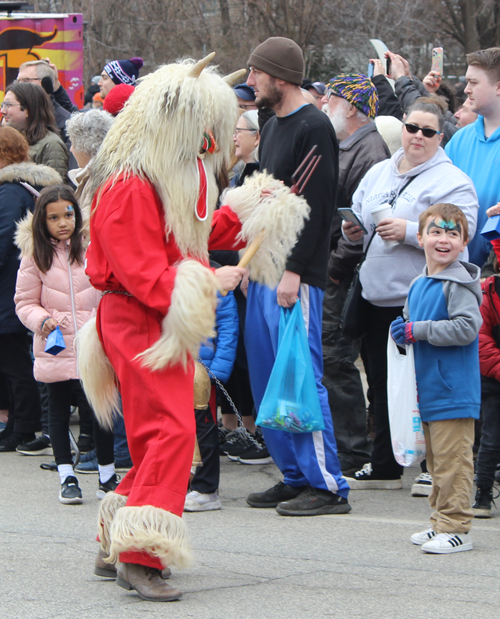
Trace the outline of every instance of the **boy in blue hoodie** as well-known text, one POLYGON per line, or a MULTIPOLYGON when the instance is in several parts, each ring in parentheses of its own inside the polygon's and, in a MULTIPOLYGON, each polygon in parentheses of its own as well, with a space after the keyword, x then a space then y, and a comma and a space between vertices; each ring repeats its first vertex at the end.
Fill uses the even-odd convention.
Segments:
POLYGON ((421 416, 425 434, 428 468, 433 480, 433 486, 429 501, 432 509, 431 528, 411 536, 411 541, 428 553, 445 554, 473 549, 470 531, 473 516, 471 500, 474 473, 472 451, 474 439, 474 420, 480 417, 480 378, 478 344, 478 334, 482 321, 479 307, 482 298, 479 267, 457 259, 468 243, 468 226, 466 217, 458 207, 450 204, 435 204, 420 215, 418 240, 425 252, 426 266, 423 273, 412 282, 404 310, 405 322, 400 317, 391 324, 391 335, 398 345, 414 343, 415 366, 421 416))

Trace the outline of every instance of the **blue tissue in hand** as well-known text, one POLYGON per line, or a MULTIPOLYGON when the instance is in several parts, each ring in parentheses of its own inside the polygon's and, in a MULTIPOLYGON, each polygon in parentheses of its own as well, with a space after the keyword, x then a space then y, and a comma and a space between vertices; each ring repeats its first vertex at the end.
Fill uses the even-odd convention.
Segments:
POLYGON ((59 326, 57 326, 56 329, 51 332, 47 338, 46 342, 45 351, 46 352, 53 355, 56 355, 60 352, 66 348, 63 336, 60 330, 59 326))
POLYGON ((480 233, 483 236, 489 241, 500 238, 500 215, 499 215, 488 218, 483 228, 480 233))

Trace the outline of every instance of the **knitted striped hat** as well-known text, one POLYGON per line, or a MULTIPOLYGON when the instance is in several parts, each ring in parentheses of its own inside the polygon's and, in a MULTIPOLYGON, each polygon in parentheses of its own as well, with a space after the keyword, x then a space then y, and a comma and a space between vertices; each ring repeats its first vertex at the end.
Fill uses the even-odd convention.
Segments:
POLYGON ((345 99, 369 118, 375 118, 378 111, 378 102, 379 100, 377 91, 371 80, 366 76, 362 74, 340 74, 328 83, 328 93, 345 99))

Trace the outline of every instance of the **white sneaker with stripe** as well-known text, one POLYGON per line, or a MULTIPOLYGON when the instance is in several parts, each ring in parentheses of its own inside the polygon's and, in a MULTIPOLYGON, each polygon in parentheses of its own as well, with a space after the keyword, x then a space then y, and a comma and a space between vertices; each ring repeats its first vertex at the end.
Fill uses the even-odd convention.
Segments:
POLYGON ((423 552, 435 554, 446 554, 471 550, 473 549, 472 541, 470 533, 440 533, 431 540, 425 543, 421 547, 423 552))

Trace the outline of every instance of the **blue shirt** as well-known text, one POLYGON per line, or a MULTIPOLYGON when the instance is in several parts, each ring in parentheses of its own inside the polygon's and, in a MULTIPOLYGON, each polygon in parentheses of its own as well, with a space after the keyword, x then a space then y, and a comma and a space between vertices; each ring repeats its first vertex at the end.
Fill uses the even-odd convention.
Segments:
POLYGON ((484 134, 484 118, 480 115, 475 122, 459 130, 445 147, 445 151, 455 165, 470 177, 474 184, 478 196, 479 206, 477 227, 476 234, 469 244, 469 261, 481 267, 485 262, 491 249, 491 245, 480 233, 487 219, 486 210, 500 201, 500 127, 487 139, 484 134))

